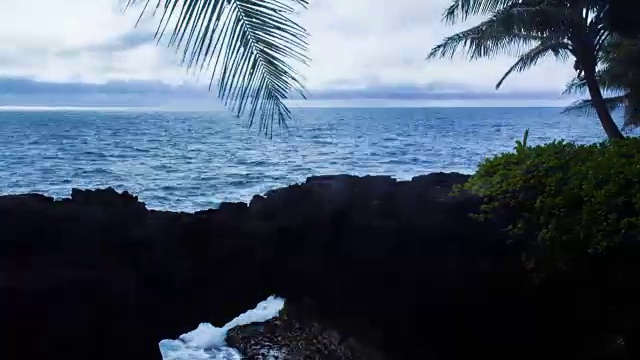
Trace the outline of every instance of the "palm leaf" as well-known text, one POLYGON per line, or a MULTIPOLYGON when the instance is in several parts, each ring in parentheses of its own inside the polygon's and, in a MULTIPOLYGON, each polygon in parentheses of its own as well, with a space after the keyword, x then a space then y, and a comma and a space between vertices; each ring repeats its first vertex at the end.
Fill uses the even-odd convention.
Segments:
POLYGON ((587 84, 585 79, 581 76, 577 76, 570 80, 565 87, 565 89, 562 94, 565 95, 584 93, 587 91, 587 84))
POLYGON ((451 59, 460 51, 464 51, 470 60, 474 60, 493 56, 499 53, 510 53, 525 45, 537 40, 538 38, 534 36, 516 34, 504 32, 497 28, 491 28, 492 24, 481 23, 477 26, 447 37, 439 44, 432 48, 427 56, 427 60, 438 58, 446 58, 451 59))
POLYGON ((559 41, 567 36, 560 25, 565 14, 563 9, 542 6, 532 1, 528 2, 516 2, 496 11, 490 18, 471 28, 445 38, 442 42, 431 49, 426 59, 443 58, 451 58, 460 50, 464 51, 471 60, 490 57, 502 53, 512 55, 519 55, 523 48, 542 42, 548 42, 559 41))
POLYGON ((290 62, 307 65, 307 31, 291 19, 298 8, 306 8, 309 0, 128 0, 128 7, 137 3, 145 3, 141 16, 150 12, 155 16, 159 9, 161 14, 155 38, 159 42, 168 35, 168 45, 182 51, 182 62, 190 69, 201 71, 206 69, 211 72, 210 89, 217 78, 218 97, 239 117, 249 111, 249 128, 257 118, 260 131, 271 136, 276 122, 285 128, 292 114, 283 101, 293 92, 298 92, 304 99, 306 91, 301 81, 302 77, 290 62), (156 6, 150 6, 153 1, 156 6))
POLYGON ((571 45, 565 42, 543 42, 533 48, 520 56, 516 62, 511 66, 498 82, 495 89, 499 89, 508 76, 515 72, 522 72, 534 66, 541 60, 547 56, 552 55, 557 59, 561 61, 567 61, 571 56, 573 51, 571 45))
POLYGON ((517 2, 517 0, 454 0, 448 8, 443 12, 443 20, 447 23, 452 24, 461 21, 465 21, 470 17, 476 15, 488 15, 513 3, 517 2))
MULTIPOLYGON (((600 64, 596 76, 601 89, 605 92, 612 95, 607 101, 611 109, 623 108, 623 114, 624 122, 622 128, 628 130, 640 126, 640 76, 637 65, 640 58, 640 41, 629 41, 616 36, 611 36, 604 43, 599 59, 600 64)), ((566 85, 565 93, 585 93, 587 89, 586 82, 583 76, 578 76, 566 85)), ((570 112, 576 110, 591 113, 591 102, 583 101, 566 110, 570 112)))
MULTIPOLYGON (((602 91, 609 94, 620 94, 625 93, 629 90, 624 81, 621 81, 621 78, 614 75, 612 76, 611 70, 608 68, 597 70, 596 75, 599 85, 602 91)), ((587 93, 587 83, 583 76, 577 76, 568 82, 563 93, 565 95, 587 93)))
MULTIPOLYGON (((583 99, 574 102, 563 110, 562 113, 580 113, 588 116, 592 116, 596 115, 595 109, 593 103, 591 99, 583 99)), ((625 95, 616 96, 608 97, 604 99, 605 104, 609 111, 612 112, 621 107, 625 106, 626 102, 626 98, 625 95)))

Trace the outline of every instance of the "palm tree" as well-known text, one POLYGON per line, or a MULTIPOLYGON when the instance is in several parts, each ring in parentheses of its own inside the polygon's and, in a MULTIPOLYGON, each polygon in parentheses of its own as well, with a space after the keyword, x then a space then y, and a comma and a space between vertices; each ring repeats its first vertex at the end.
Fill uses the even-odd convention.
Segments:
POLYGON ((292 114, 283 101, 295 92, 305 98, 305 90, 301 80, 301 76, 292 62, 307 65, 307 31, 291 19, 297 10, 306 8, 308 0, 127 0, 126 8, 138 5, 142 6, 141 17, 146 15, 159 16, 159 24, 154 38, 160 43, 166 36, 168 45, 182 52, 182 62, 190 68, 200 71, 210 70, 210 90, 216 80, 219 98, 239 117, 248 111, 249 127, 257 118, 260 131, 272 136, 274 122, 285 127, 292 114))
POLYGON ((602 94, 596 75, 600 50, 612 34, 605 24, 608 8, 608 0, 454 0, 444 14, 444 20, 451 24, 465 20, 474 15, 488 15, 488 19, 473 27, 448 37, 430 51, 428 59, 454 56, 460 50, 465 51, 470 59, 488 58, 501 53, 516 55, 517 60, 498 82, 496 88, 500 87, 509 75, 529 69, 544 58, 550 56, 562 61, 575 59, 574 67, 579 75, 583 77, 594 108, 609 139, 620 139, 624 137, 613 119, 602 94))
MULTIPOLYGON (((640 40, 625 39, 617 36, 612 38, 603 49, 600 61, 601 65, 596 75, 601 88, 612 96, 605 98, 605 102, 610 112, 623 107, 624 119, 623 129, 630 129, 640 126, 640 40)), ((593 112, 593 102, 589 99, 584 99, 576 102, 567 108, 564 112, 573 112, 577 111, 589 113, 593 112)), ((583 76, 577 76, 567 86, 565 93, 585 92, 586 88, 586 83, 583 76)))

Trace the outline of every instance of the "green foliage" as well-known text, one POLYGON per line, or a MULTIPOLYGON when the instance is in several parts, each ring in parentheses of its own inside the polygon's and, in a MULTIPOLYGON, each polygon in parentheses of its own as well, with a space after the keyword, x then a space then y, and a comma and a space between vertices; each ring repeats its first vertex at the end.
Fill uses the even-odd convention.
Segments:
POLYGON ((578 145, 569 142, 559 141, 540 146, 526 147, 527 131, 524 140, 517 143, 515 152, 502 154, 484 161, 474 176, 464 185, 464 189, 484 196, 485 200, 480 217, 506 221, 515 245, 522 246, 523 258, 528 266, 538 274, 543 275, 560 270, 579 272, 591 259, 605 255, 609 249, 627 241, 637 241, 640 234, 640 140, 635 138, 589 145, 578 145))
POLYGON ((527 144, 529 132, 529 129, 527 128, 524 133, 522 141, 518 140, 516 140, 516 143, 515 150, 518 154, 523 152, 526 151, 528 145, 527 144))

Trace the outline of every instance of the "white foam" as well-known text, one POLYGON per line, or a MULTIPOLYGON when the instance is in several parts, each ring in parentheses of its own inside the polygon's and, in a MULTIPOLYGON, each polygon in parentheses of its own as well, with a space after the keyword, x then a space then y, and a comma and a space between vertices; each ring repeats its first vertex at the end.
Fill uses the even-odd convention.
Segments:
POLYGON ((275 317, 284 305, 284 299, 273 296, 271 296, 264 301, 259 303, 256 307, 240 315, 220 328, 216 327, 209 323, 202 323, 194 330, 180 336, 178 340, 164 340, 159 343, 162 355, 164 360, 202 360, 206 359, 227 360, 241 360, 240 354, 234 349, 227 346, 225 339, 229 330, 235 327, 257 322, 263 322, 275 317))
POLYGON ((279 311, 284 307, 284 299, 272 296, 260 303, 254 308, 237 317, 225 325, 224 329, 228 330, 234 327, 257 322, 263 322, 273 318, 278 315, 279 311))

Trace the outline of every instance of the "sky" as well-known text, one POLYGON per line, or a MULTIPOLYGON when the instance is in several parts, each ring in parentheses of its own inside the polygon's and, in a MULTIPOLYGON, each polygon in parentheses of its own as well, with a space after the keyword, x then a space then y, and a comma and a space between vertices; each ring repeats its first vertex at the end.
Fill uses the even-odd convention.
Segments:
MULTIPOLYGON (((364 99, 387 99, 391 101, 456 101, 461 104, 480 101, 567 103, 571 101, 560 97, 563 87, 573 75, 572 64, 548 61, 527 72, 512 76, 497 93, 493 86, 514 59, 506 57, 471 62, 463 57, 426 61, 425 57, 430 49, 446 36, 474 24, 479 18, 453 27, 441 23, 441 14, 451 0, 311 0, 311 6, 300 14, 300 22, 310 31, 309 46, 310 66, 302 69, 312 101, 340 101, 347 103, 364 99)), ((218 106, 214 95, 202 89, 209 78, 188 72, 179 63, 179 56, 173 49, 156 45, 152 38, 158 18, 146 18, 136 27, 139 12, 133 9, 123 13, 122 0, 0 0, 0 105, 36 105, 155 106, 159 104, 179 107, 218 106)))

